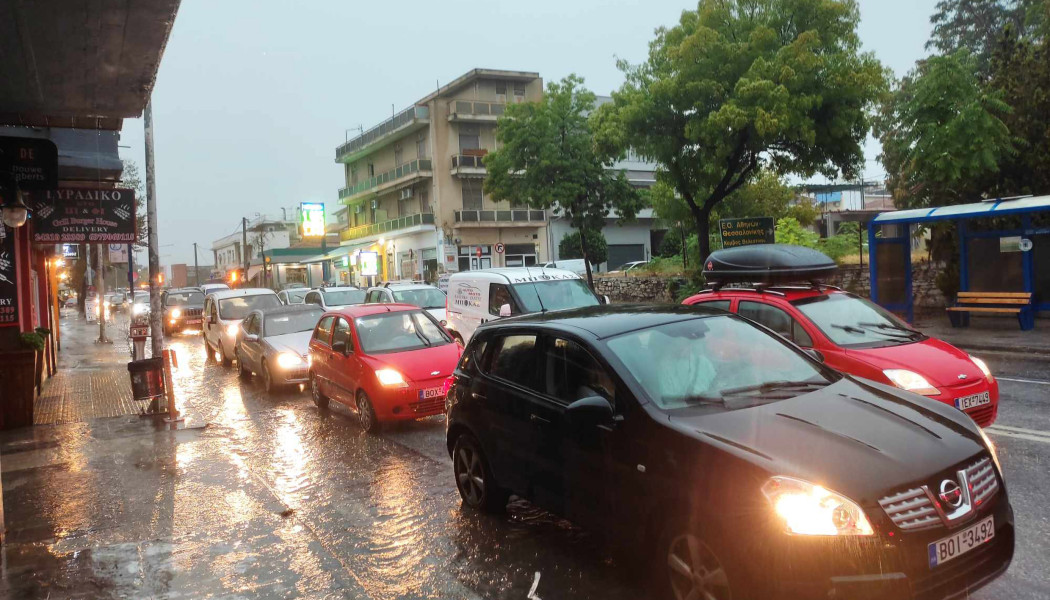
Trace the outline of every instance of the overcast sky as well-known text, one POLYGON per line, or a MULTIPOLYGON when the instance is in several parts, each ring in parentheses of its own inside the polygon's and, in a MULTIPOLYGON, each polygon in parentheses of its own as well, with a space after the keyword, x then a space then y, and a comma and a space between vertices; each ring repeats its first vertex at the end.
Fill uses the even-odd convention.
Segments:
MULTIPOLYGON (((262 213, 274 217, 304 201, 324 201, 334 211, 343 182, 342 168, 334 162, 334 148, 345 140, 347 129, 370 128, 397 111, 474 67, 536 71, 548 82, 576 72, 595 93, 607 94, 623 82, 615 58, 641 62, 656 27, 675 24, 682 10, 696 5, 680 0, 540 0, 520 1, 402 0, 394 3, 335 0, 307 0, 293 4, 280 0, 183 0, 161 64, 153 98, 161 263, 193 262, 192 242, 201 245, 200 264, 212 264, 211 242, 238 229, 241 217, 262 213)), ((923 55, 935 0, 860 0, 862 18, 860 33, 864 46, 901 76, 923 55)), ((143 122, 129 118, 122 131, 122 156, 144 165, 143 122)), ((869 144, 865 176, 882 175, 875 145, 869 144)))

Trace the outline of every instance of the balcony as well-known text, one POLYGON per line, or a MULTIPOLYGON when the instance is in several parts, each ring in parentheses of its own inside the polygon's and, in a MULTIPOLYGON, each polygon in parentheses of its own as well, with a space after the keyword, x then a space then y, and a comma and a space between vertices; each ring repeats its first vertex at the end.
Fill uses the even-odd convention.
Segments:
POLYGON ((401 136, 423 128, 429 124, 429 108, 425 106, 413 106, 350 140, 336 149, 336 162, 347 163, 387 144, 401 136))
POLYGON ((411 182, 420 179, 432 177, 432 161, 428 159, 417 159, 402 165, 396 168, 359 182, 353 186, 342 188, 339 192, 339 200, 350 202, 363 194, 371 192, 378 193, 402 184, 411 182))
POLYGON ((504 103, 460 100, 450 101, 448 118, 449 122, 481 123, 485 122, 494 123, 504 112, 506 104, 504 103))
POLYGON ((358 226, 349 228, 340 234, 340 240, 345 241, 351 241, 369 237, 382 235, 397 231, 425 225, 434 226, 435 220, 433 213, 419 213, 377 223, 358 226))
POLYGON ((486 169, 483 162, 484 156, 488 151, 482 150, 476 154, 456 154, 451 156, 451 175, 461 177, 484 177, 486 174, 486 169))
POLYGON ((496 226, 503 227, 523 227, 539 225, 546 221, 546 214, 545 210, 529 209, 515 209, 505 210, 460 210, 454 211, 454 219, 457 227, 475 228, 496 226))

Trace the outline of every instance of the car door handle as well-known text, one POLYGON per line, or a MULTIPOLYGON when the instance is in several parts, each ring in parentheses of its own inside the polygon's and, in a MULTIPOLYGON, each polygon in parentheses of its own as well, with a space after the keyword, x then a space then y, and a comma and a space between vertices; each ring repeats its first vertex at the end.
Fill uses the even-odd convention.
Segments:
POLYGON ((551 421, 548 419, 539 416, 535 414, 530 414, 530 421, 536 423, 540 423, 549 424, 551 421))
POLYGON ((471 395, 472 398, 478 400, 487 400, 486 396, 483 395, 476 392, 472 392, 471 395))

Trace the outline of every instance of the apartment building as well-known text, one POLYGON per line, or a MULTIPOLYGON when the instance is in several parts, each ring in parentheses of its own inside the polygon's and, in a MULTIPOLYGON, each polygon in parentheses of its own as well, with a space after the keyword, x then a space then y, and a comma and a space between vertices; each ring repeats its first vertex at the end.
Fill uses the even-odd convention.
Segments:
MULTIPOLYGON (((300 240, 297 223, 289 220, 268 218, 265 214, 248 221, 246 228, 246 235, 238 228, 228 235, 213 241, 212 246, 214 262, 213 277, 225 279, 230 271, 244 268, 246 258, 250 261, 259 258, 261 251, 287 248, 300 240), (247 240, 247 248, 242 248, 245 236, 247 240)), ((249 280, 256 276, 262 267, 250 268, 248 275, 249 280)))
POLYGON ((503 266, 518 266, 544 262, 548 258, 547 212, 493 200, 482 191, 486 173, 482 158, 496 147, 495 124, 508 103, 540 100, 544 87, 538 73, 501 70, 474 69, 416 102, 412 106, 336 148, 336 162, 344 166, 346 185, 338 195, 347 208, 348 226, 340 235, 342 248, 352 268, 361 251, 377 252, 381 279, 435 279, 440 273, 503 266))

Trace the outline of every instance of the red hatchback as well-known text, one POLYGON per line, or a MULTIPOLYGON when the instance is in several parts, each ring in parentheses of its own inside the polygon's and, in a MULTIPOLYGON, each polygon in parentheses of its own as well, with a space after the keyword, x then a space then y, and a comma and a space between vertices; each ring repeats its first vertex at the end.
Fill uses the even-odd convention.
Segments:
POLYGON ((460 349, 433 317, 419 307, 403 304, 369 304, 350 306, 326 313, 319 320, 309 345, 310 366, 309 377, 313 400, 322 410, 332 400, 348 405, 356 410, 362 426, 366 431, 375 431, 382 422, 415 419, 444 413, 443 382, 450 376, 460 357, 460 349))
POLYGON ((983 428, 991 425, 996 420, 999 395, 998 384, 983 361, 941 340, 929 337, 909 327, 891 313, 868 300, 836 288, 825 286, 792 287, 788 286, 747 288, 725 288, 704 291, 685 300, 684 304, 718 308, 733 312, 762 324, 802 347, 820 351, 827 365, 842 372, 894 386, 941 401, 962 410, 983 428))

